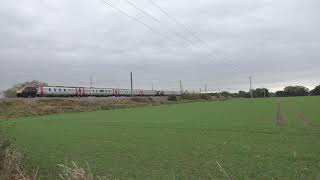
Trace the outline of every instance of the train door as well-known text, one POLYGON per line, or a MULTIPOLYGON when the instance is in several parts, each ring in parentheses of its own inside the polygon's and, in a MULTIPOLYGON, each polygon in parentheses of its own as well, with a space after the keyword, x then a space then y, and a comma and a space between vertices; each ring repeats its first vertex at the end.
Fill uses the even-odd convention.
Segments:
POLYGON ((85 95, 85 91, 84 88, 76 88, 76 92, 77 96, 82 97, 86 96, 85 95))
POLYGON ((113 96, 117 96, 115 97, 119 96, 120 92, 119 94, 119 89, 113 89, 113 96))
POLYGON ((85 90, 82 86, 82 88, 80 88, 82 92, 82 95, 80 96, 85 97, 86 95, 85 90))
POLYGON ((139 90, 139 95, 142 96, 144 95, 143 90, 139 90))
POLYGON ((75 88, 76 91, 75 94, 76 97, 80 97, 83 96, 83 92, 84 93, 82 89, 83 88, 75 88))
POLYGON ((41 85, 38 89, 39 98, 40 97, 44 97, 44 87, 42 86, 41 85))

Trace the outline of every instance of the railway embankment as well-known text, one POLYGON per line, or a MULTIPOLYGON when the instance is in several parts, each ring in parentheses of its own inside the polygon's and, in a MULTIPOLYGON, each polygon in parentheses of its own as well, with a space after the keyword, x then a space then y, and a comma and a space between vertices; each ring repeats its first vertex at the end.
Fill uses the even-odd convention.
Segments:
POLYGON ((184 99, 180 97, 176 100, 172 100, 167 97, 90 97, 86 98, 16 98, 0 99, 0 119, 6 119, 24 117, 37 116, 53 114, 69 112, 83 112, 105 110, 109 110, 127 108, 141 107, 146 106, 154 106, 168 104, 186 103, 188 102, 201 101, 216 100, 216 98, 204 99, 184 99))

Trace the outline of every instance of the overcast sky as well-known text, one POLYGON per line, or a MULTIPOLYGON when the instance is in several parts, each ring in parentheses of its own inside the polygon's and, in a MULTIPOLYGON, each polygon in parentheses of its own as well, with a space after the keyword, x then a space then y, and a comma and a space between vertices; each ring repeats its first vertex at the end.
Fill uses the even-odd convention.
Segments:
POLYGON ((249 76, 254 75, 254 88, 265 87, 276 90, 288 85, 304 85, 310 88, 320 84, 320 0, 169 0, 152 0, 162 9, 169 13, 170 18, 158 8, 149 0, 110 0, 104 0, 127 13, 129 17, 110 7, 102 0, 30 0, 26 1, 10 0, 0 0, 0 89, 5 89, 16 83, 34 79, 47 82, 51 85, 90 86, 90 75, 95 76, 95 86, 129 88, 129 74, 131 70, 134 74, 134 84, 135 88, 151 89, 152 83, 156 89, 178 89, 180 78, 183 82, 185 89, 200 90, 206 82, 209 89, 215 89, 236 91, 249 89, 249 76), (129 4, 133 4, 153 17, 148 16, 129 4), (179 23, 174 22, 170 17, 175 18, 179 23), (130 17, 135 18, 139 23, 130 17))

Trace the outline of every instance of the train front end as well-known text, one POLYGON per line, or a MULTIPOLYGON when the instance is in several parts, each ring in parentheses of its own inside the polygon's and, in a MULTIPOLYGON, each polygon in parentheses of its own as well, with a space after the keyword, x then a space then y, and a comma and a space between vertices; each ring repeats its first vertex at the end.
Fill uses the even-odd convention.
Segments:
POLYGON ((16 91, 16 96, 19 97, 23 97, 27 98, 36 97, 37 95, 38 89, 37 87, 33 87, 25 86, 27 87, 17 88, 16 91))

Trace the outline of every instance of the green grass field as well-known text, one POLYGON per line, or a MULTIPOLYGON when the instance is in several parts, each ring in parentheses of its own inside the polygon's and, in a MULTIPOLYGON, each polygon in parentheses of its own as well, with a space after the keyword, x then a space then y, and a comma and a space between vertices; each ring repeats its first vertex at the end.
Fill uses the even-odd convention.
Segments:
POLYGON ((292 179, 313 179, 320 178, 320 97, 303 97, 297 98, 243 99, 220 102, 207 102, 116 110, 79 113, 70 113, 30 118, 15 119, 5 122, 13 125, 9 133, 16 138, 16 145, 30 154, 30 166, 39 167, 42 175, 47 177, 42 179, 56 179, 59 168, 56 164, 63 163, 67 158, 79 162, 87 161, 95 174, 114 178, 127 179, 225 179, 226 175, 220 171, 219 163, 228 175, 235 179, 292 179))

